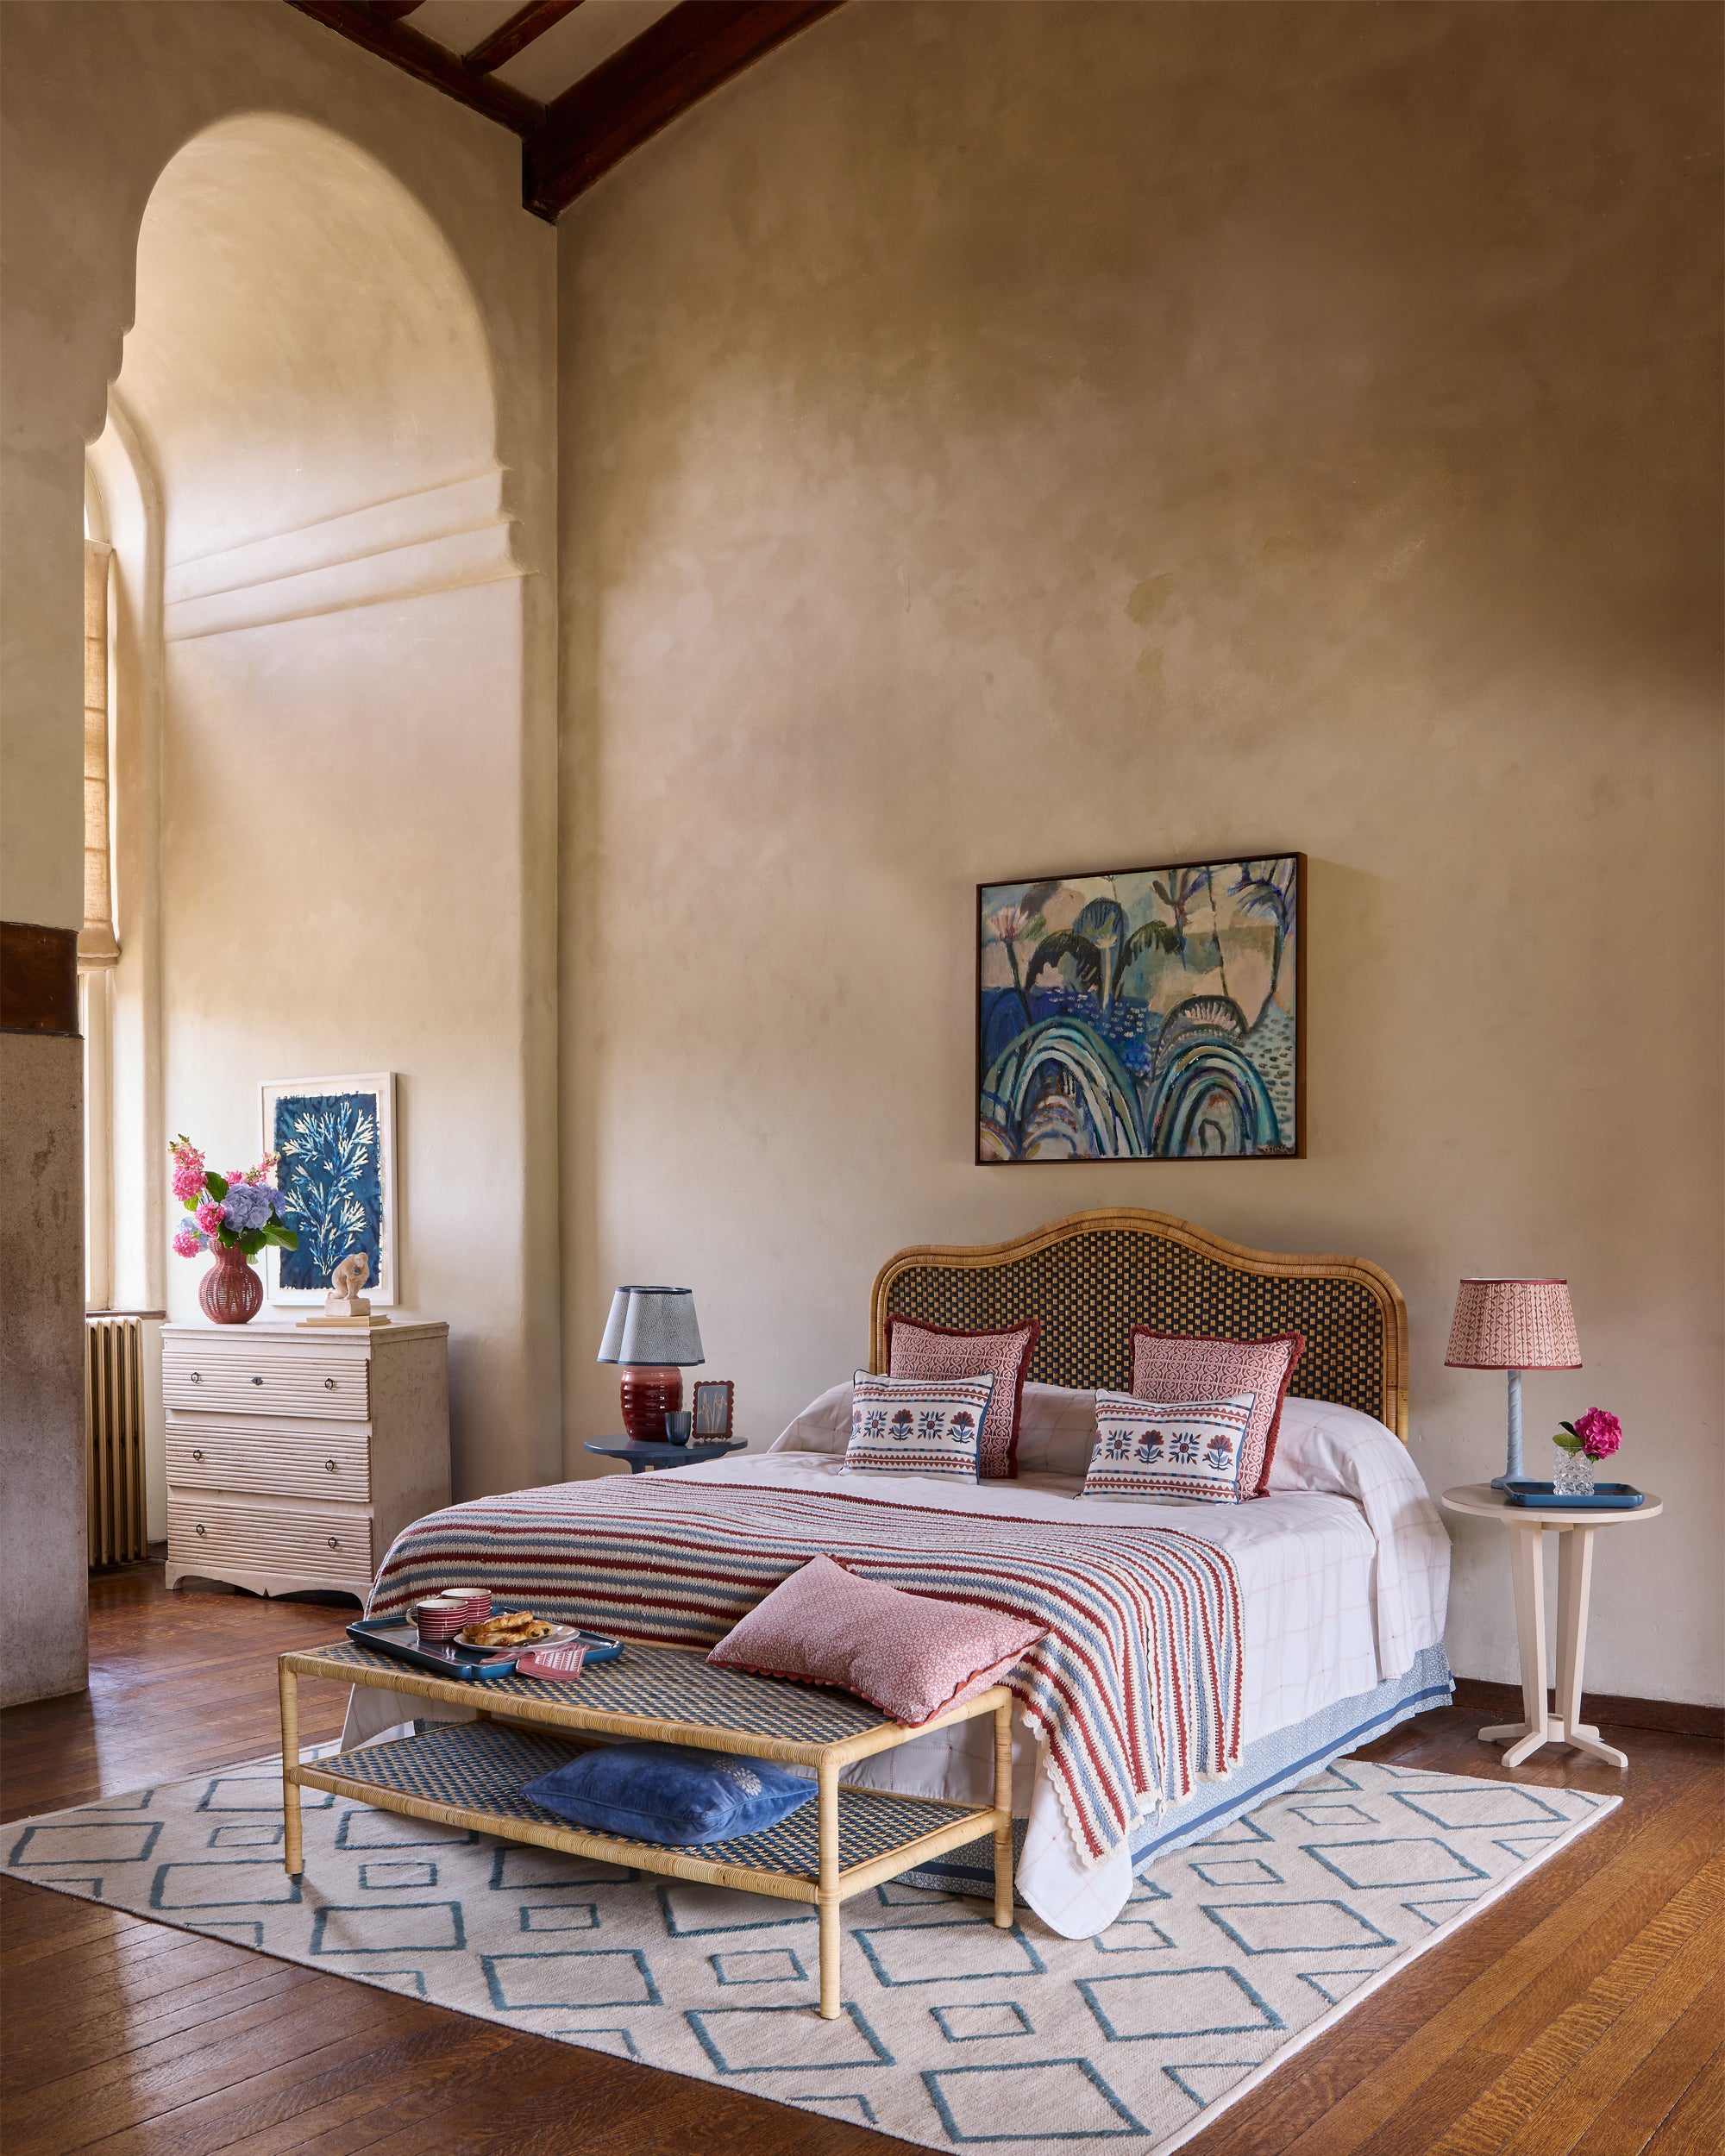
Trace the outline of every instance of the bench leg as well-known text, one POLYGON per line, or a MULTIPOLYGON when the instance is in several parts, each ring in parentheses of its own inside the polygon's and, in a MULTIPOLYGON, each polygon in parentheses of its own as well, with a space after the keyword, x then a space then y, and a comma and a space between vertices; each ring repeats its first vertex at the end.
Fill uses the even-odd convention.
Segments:
POLYGON ((1012 1707, 1010 1700, 995 1708, 995 1757, 994 1796, 994 1924, 1008 1929, 1014 1921, 1012 1800, 1012 1707))
POLYGON ((303 1871, 302 1830, 300 1789, 291 1771, 298 1767, 299 1745, 296 1674, 283 1663, 279 1667, 282 1756, 285 1869, 290 1876, 298 1877, 303 1871))
POLYGON ((838 1883, 838 1767, 823 1764, 819 1771, 819 2016, 827 2019, 837 2018, 841 2010, 841 1908, 838 1883))

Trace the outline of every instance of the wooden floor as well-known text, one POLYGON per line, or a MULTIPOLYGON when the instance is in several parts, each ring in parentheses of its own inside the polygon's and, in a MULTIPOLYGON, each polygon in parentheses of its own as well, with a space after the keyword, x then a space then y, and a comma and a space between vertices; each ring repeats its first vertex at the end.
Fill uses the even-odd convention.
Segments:
MULTIPOLYGON (((6 2156, 126 2152, 486 2156, 888 2156, 906 2144, 751 2097, 456 2015, 9 1881, 0 1882, 0 1983, 4 1984, 0 2141, 6 2156)), ((1722 1937, 1723 1754, 1708 1740, 1636 1730, 1618 1737, 1633 1758, 1628 1776, 1544 1753, 1515 1779, 1624 1793, 1623 1808, 1314 2044, 1187 2146, 1193 2156, 1710 2156, 1725 2148, 1725 1937, 1722 1937)), ((262 1755, 276 1746, 274 1653, 336 1633, 340 1611, 223 1595, 164 1593, 158 1568, 135 1568, 92 1583, 91 1694, 9 1711, 0 1727, 0 1816, 7 1819, 262 1755)), ((1490 1777, 1497 1754, 1473 1739, 1482 1716, 1446 1710, 1404 1727, 1364 1756, 1490 1777)), ((303 1691, 306 1741, 337 1733, 323 1687, 303 1691)))

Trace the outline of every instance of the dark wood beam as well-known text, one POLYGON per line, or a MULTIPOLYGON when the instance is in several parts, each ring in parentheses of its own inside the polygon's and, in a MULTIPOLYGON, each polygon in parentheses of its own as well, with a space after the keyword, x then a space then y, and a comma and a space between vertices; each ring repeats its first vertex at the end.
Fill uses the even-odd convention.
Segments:
POLYGON ((423 3, 423 0, 367 0, 368 11, 375 16, 386 22, 393 22, 413 12, 423 3))
POLYGON ((479 44, 461 56, 463 67, 476 77, 489 74, 523 50, 581 3, 581 0, 530 0, 479 44))
POLYGON ((77 970, 78 931, 0 921, 0 1031, 77 1036, 79 1031, 77 970))
POLYGON ((547 105, 545 129, 528 142, 524 155, 524 199, 526 208, 550 220, 622 159, 704 97, 785 40, 841 4, 841 0, 685 0, 547 105))
POLYGON ((398 67, 530 141, 543 128, 546 107, 508 85, 469 73, 455 53, 406 23, 388 21, 378 9, 356 0, 288 0, 288 3, 398 67))

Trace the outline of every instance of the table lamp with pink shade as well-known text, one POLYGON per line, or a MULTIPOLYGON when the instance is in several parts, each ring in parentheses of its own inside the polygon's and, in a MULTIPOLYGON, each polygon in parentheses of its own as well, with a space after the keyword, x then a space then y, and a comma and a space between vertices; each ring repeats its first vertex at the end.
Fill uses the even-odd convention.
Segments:
POLYGON ((1508 1451, 1505 1473, 1491 1481, 1495 1489, 1523 1476, 1521 1373, 1532 1369, 1575 1369, 1582 1367, 1567 1283, 1562 1279, 1464 1278, 1460 1281, 1446 1358, 1446 1366, 1504 1369, 1508 1372, 1508 1451))

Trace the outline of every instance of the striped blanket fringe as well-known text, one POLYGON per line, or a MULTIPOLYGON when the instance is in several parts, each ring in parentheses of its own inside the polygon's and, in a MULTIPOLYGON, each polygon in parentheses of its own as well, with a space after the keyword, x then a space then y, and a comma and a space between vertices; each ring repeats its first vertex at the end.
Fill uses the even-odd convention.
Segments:
POLYGON ((1199 1781, 1227 1774, 1241 1746, 1240 1596, 1237 1574, 1224 1551, 1173 1529, 1082 1527, 831 1495, 682 1484, 668 1476, 580 1482, 478 1500, 424 1516, 398 1537, 379 1573, 369 1614, 390 1615, 453 1580, 482 1579, 501 1601, 626 1639, 678 1647, 709 1647, 787 1576, 820 1553, 892 1587, 987 1608, 1046 1626, 1048 1633, 1007 1680, 1044 1753, 1082 1865, 1093 1868, 1128 1839, 1136 1820, 1188 1798, 1199 1781))

